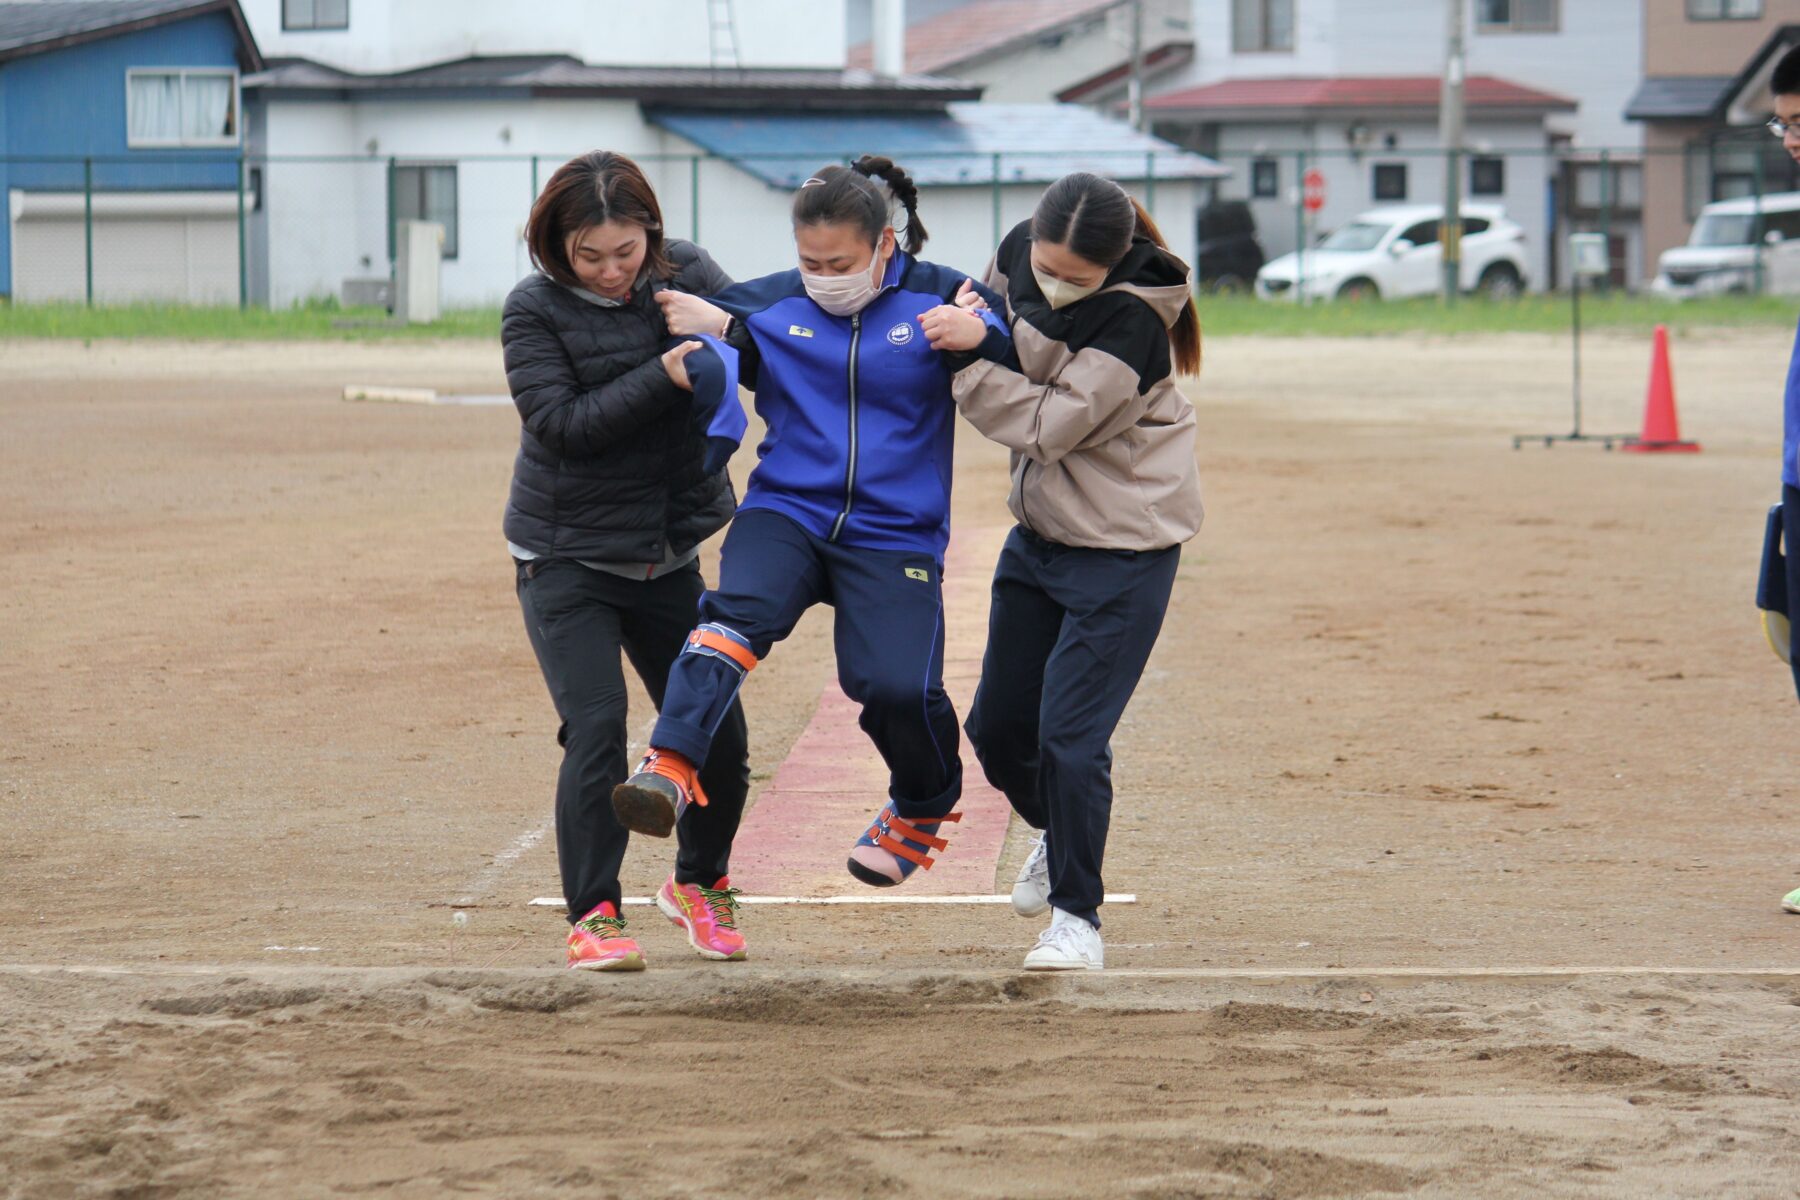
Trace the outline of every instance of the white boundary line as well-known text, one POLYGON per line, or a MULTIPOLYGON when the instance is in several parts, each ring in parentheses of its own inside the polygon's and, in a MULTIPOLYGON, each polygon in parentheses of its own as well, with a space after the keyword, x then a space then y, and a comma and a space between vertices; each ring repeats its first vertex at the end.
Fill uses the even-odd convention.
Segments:
MULTIPOLYGON (((503 874, 524 855, 536 847, 554 828, 555 817, 553 812, 536 826, 525 831, 495 857, 476 877, 462 896, 449 902, 451 908, 477 907, 483 897, 491 893, 503 874)), ((630 764, 642 750, 654 725, 653 721, 646 724, 641 734, 626 745, 626 759, 630 764)), ((557 899, 556 906, 565 907, 564 901, 557 899)))
MULTIPOLYGON (((867 895, 805 896, 776 896, 740 895, 737 903, 744 905, 784 905, 807 906, 860 905, 993 905, 1010 903, 1011 897, 1007 894, 897 895, 873 894, 867 895)), ((527 906, 566 909, 566 903, 562 897, 539 897, 528 902, 527 906)), ((1106 904, 1137 904, 1137 894, 1108 894, 1103 898, 1106 904)), ((622 901, 623 906, 647 906, 655 903, 654 897, 625 897, 622 901)))
MULTIPOLYGON (((1379 979, 1408 980, 1620 978, 1729 978, 1800 979, 1800 967, 1599 966, 1595 967, 1447 967, 1285 968, 1122 968, 1048 975, 1074 982, 1103 983, 1106 979, 1230 981, 1305 981, 1379 979)), ((361 978, 373 981, 418 979, 447 972, 466 972, 510 978, 539 978, 572 974, 563 967, 476 967, 451 965, 390 967, 273 964, 253 961, 196 965, 0 964, 0 977, 66 974, 93 976, 196 977, 237 974, 361 978)), ((914 977, 988 979, 1012 978, 1029 973, 1009 968, 947 970, 928 968, 792 968, 740 963, 721 975, 770 978, 896 981, 914 977)), ((686 977, 684 972, 667 975, 671 980, 686 977)))

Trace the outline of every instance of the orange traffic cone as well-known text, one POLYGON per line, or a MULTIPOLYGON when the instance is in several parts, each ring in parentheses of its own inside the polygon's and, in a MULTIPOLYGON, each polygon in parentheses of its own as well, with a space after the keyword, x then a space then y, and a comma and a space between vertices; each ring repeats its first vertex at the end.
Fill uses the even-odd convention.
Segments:
POLYGON ((1654 333, 1652 365, 1646 400, 1642 432, 1638 438, 1624 443, 1622 450, 1638 452, 1698 452, 1701 448, 1697 442, 1680 440, 1666 326, 1658 325, 1654 333))

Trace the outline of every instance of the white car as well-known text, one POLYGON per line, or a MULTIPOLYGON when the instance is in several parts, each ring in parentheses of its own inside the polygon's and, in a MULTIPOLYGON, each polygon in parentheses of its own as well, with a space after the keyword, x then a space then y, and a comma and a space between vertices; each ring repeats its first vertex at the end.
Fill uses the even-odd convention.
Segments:
MULTIPOLYGON (((1441 289, 1442 251, 1437 232, 1444 210, 1442 205, 1408 205, 1378 208, 1362 213, 1302 255, 1290 252, 1267 263, 1258 273, 1255 291, 1260 298, 1275 300, 1377 299, 1433 295, 1441 289)), ((1461 277, 1463 290, 1510 297, 1525 289, 1529 278, 1523 229, 1508 218, 1499 206, 1472 204, 1462 207, 1463 228, 1461 277)))
POLYGON ((1651 290, 1657 294, 1682 299, 1701 296, 1755 291, 1760 283, 1763 291, 1775 294, 1800 294, 1800 191, 1714 202, 1703 207, 1686 245, 1663 252, 1651 290))

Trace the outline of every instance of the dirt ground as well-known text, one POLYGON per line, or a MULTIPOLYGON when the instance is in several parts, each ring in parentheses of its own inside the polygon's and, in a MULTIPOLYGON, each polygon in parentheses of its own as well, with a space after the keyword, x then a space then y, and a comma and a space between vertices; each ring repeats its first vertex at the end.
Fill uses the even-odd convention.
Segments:
MULTIPOLYGON (((525 641, 498 526, 517 425, 510 409, 343 404, 345 382, 502 391, 495 347, 0 343, 0 989, 0 1197, 386 1195, 1246 1197, 1800 1196, 1800 922, 1776 904, 1800 879, 1792 685, 1762 642, 1751 603, 1763 514, 1776 489, 1786 335, 1696 334, 1674 347, 1684 431, 1706 444, 1700 456, 1642 457, 1579 447, 1511 449, 1509 435, 1568 428, 1568 344, 1552 337, 1217 342, 1195 388, 1210 518, 1185 559, 1160 647, 1118 738, 1107 885, 1141 900, 1106 910, 1108 972, 1072 980, 1016 970, 1039 925, 992 909, 746 909, 752 962, 701 963, 661 921, 637 920, 652 968, 641 976, 572 976, 561 969, 560 916, 524 904, 558 886, 546 819, 557 753, 551 711, 525 641)), ((752 677, 746 695, 759 783, 784 759, 830 675, 829 623, 814 617, 752 677)), ((1589 428, 1618 433, 1638 424, 1649 339, 1611 336, 1588 342, 1589 428)), ((962 431, 956 521, 991 527, 1004 493, 1004 456, 962 431)), ((666 843, 633 847, 624 887, 647 893, 668 868, 666 843)), ((1004 889, 1022 852, 1016 835, 995 872, 1004 889)))

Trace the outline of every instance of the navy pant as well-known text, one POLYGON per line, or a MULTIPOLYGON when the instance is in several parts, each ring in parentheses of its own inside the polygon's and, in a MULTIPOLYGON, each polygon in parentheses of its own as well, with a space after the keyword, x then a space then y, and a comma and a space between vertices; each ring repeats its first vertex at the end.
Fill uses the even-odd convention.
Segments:
POLYGON ((1096 924, 1104 891, 1101 873, 1112 800, 1110 740, 1146 665, 1164 619, 1179 559, 1179 547, 1140 552, 1071 547, 1044 540, 1020 527, 1013 530, 1003 547, 993 583, 988 642, 979 685, 967 726, 970 743, 989 780, 1032 827, 1047 831, 1051 906, 1096 924))
MULTIPOLYGON (((1800 489, 1783 484, 1783 519, 1786 578, 1791 628, 1800 632, 1800 489)), ((1800 694, 1800 655, 1792 655, 1790 660, 1798 696, 1800 694)))
MULTIPOLYGON (((953 809, 962 789, 957 719, 942 682, 944 636, 940 568, 932 555, 845 547, 814 536, 785 516, 763 509, 740 510, 723 542, 719 586, 700 599, 701 622, 725 626, 743 638, 759 660, 791 632, 805 611, 818 602, 833 605, 838 680, 849 697, 861 705, 860 722, 890 770, 890 797, 903 818, 942 816, 953 809)), ((698 652, 677 657, 650 743, 704 764, 719 751, 713 728, 739 685, 740 675, 728 661, 698 652)))
MULTIPOLYGON (((558 738, 564 752, 556 793, 556 831, 559 865, 571 923, 604 901, 621 902, 618 874, 630 836, 614 816, 610 793, 628 775, 627 695, 621 662, 621 649, 643 681, 654 703, 665 703, 664 684, 693 624, 703 586, 699 569, 681 570, 651 581, 632 580, 596 571, 570 560, 553 558, 517 563, 517 590, 527 631, 561 722, 558 738)), ((676 880, 710 886, 729 871, 729 855, 750 785, 743 711, 733 704, 719 728, 715 754, 700 778, 711 803, 687 808, 677 826, 676 880)))

